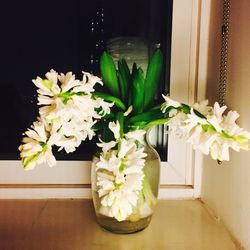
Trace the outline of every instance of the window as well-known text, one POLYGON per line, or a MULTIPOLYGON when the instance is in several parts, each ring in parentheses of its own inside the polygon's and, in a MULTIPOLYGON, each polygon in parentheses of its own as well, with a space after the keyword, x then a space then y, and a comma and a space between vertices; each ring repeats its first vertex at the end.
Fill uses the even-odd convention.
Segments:
MULTIPOLYGON (((18 136, 32 123, 37 111, 35 93, 35 88, 30 80, 38 75, 43 75, 48 69, 53 68, 59 71, 66 71, 71 70, 79 74, 83 67, 88 70, 97 70, 94 65, 88 64, 92 58, 84 55, 82 44, 86 44, 86 38, 89 31, 79 32, 82 27, 77 24, 86 22, 87 8, 81 1, 71 1, 70 6, 65 2, 61 4, 50 3, 46 1, 36 3, 24 12, 18 10, 29 8, 21 3, 17 3, 15 10, 6 5, 2 8, 1 31, 5 38, 0 41, 2 58, 1 68, 3 73, 0 81, 2 93, 1 105, 4 121, 12 121, 5 124, 1 119, 1 145, 2 158, 0 162, 0 197, 17 198, 50 198, 89 197, 90 171, 90 161, 59 161, 57 167, 50 169, 45 166, 40 166, 29 172, 24 172, 19 161, 7 161, 3 159, 16 159, 17 155, 16 149, 20 142, 18 136), (36 28, 32 30, 32 37, 25 26, 30 25, 32 21, 36 28), (72 27, 67 25, 67 20, 73 21, 72 27), (51 42, 50 35, 54 36, 55 40, 51 42), (9 19, 17 16, 14 22, 9 19), (12 138, 13 143, 7 145, 12 138), (37 38, 42 36, 42 42, 37 38), (12 85, 11 81, 19 84, 12 85), (61 38, 70 38, 66 41, 61 38), (47 28, 43 27, 45 21, 47 28), (74 38, 80 36, 81 40, 74 38), (68 56, 67 62, 63 61, 68 56), (77 17, 74 13, 80 13, 77 17), (15 102, 24 106, 14 104, 15 102), (22 124, 18 128, 17 124, 22 124)), ((162 34, 163 43, 165 36, 166 41, 171 40, 171 59, 168 55, 170 46, 164 52, 170 62, 166 60, 166 77, 170 77, 171 84, 167 85, 172 97, 186 103, 195 101, 196 92, 200 95, 200 99, 204 98, 206 66, 206 57, 207 39, 209 28, 209 5, 207 1, 201 2, 194 0, 173 0, 172 17, 172 26, 167 28, 169 33, 162 34), (199 87, 197 91, 197 80, 199 80, 199 87)), ((197 164, 199 159, 185 142, 169 136, 168 141, 168 157, 167 162, 162 162, 161 175, 161 184, 160 197, 181 198, 194 197, 197 193, 199 168, 194 167, 194 160, 197 164)), ((127 6, 121 6, 122 2, 110 0, 110 9, 118 10, 127 8, 131 9, 138 1, 126 1, 127 6)), ((143 9, 147 5, 148 10, 154 11, 154 6, 149 7, 149 3, 153 4, 163 2, 170 5, 171 1, 159 0, 143 1, 143 9)), ((163 19, 158 19, 163 23, 168 22, 168 9, 162 6, 163 19)), ((124 33, 125 37, 140 37, 140 41, 149 39, 141 35, 124 33)), ((117 33, 105 38, 107 43, 122 36, 117 33)), ((141 18, 141 9, 133 7, 141 18)), ((91 7, 92 12, 96 13, 96 9, 91 7)), ((127 15, 131 16, 131 10, 127 15)))
MULTIPOLYGON (((31 3, 23 2, 17 2, 14 9, 12 2, 5 2, 1 7, 0 25, 3 38, 0 43, 1 65, 2 75, 0 81, 2 96, 0 100, 4 122, 0 123, 0 128, 3 132, 0 147, 0 159, 18 159, 18 147, 21 141, 21 136, 36 118, 38 109, 36 103, 36 88, 30 81, 38 76, 42 76, 52 68, 59 72, 66 72, 71 71, 81 78, 81 70, 88 71, 99 75, 99 57, 104 50, 108 50, 114 57, 121 57, 126 56, 128 60, 130 55, 136 55, 132 59, 145 66, 155 47, 160 47, 166 56, 161 87, 159 93, 166 92, 168 88, 169 78, 172 0, 165 1, 159 0, 129 0, 125 1, 109 0, 93 0, 88 2, 77 0, 50 1, 45 0, 31 3)), ((96 149, 95 142, 86 141, 75 153, 67 155, 63 152, 57 154, 57 158, 68 160, 90 160, 96 149)), ((163 140, 167 141, 159 127, 158 139, 156 143, 163 160, 167 159, 166 142, 163 146, 163 140)))

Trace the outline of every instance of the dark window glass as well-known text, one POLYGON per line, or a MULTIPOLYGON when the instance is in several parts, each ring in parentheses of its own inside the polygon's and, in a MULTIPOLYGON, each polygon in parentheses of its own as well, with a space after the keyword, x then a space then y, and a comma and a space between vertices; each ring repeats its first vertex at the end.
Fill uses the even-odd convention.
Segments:
MULTIPOLYGON (((171 30, 172 10, 172 0, 129 0, 125 1, 113 0, 107 0, 99 1, 95 0, 87 1, 74 0, 68 1, 64 0, 44 1, 6 1, 1 4, 0 27, 1 36, 0 43, 0 66, 1 75, 0 80, 1 96, 0 100, 1 118, 0 127, 1 131, 0 154, 0 159, 18 159, 19 155, 18 148, 21 142, 22 133, 32 124, 38 114, 38 108, 36 104, 36 88, 31 80, 39 76, 44 77, 44 74, 52 68, 58 72, 65 72, 72 71, 80 79, 82 70, 91 72, 99 75, 98 59, 103 50, 107 50, 115 39, 121 40, 132 39, 139 40, 138 45, 141 41, 146 42, 148 57, 156 47, 160 47, 166 56, 162 81, 159 93, 168 92, 171 30)), ((67 155, 60 153, 57 157, 61 159, 89 159, 96 149, 94 142, 85 141, 75 153, 67 155)), ((159 128, 157 148, 163 159, 166 154, 166 142, 165 135, 161 132, 162 128, 159 128)))

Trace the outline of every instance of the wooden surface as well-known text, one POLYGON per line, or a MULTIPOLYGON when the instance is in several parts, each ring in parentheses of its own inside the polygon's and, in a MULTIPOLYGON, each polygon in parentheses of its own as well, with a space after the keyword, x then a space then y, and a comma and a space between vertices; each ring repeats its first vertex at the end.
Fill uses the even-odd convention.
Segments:
POLYGON ((237 249, 222 224, 218 223, 215 219, 211 217, 199 201, 159 201, 158 205, 150 225, 148 228, 141 232, 128 235, 121 235, 113 234, 102 229, 96 223, 91 200, 0 200, 0 249, 3 250, 34 250, 116 250, 190 250, 226 250, 237 249))

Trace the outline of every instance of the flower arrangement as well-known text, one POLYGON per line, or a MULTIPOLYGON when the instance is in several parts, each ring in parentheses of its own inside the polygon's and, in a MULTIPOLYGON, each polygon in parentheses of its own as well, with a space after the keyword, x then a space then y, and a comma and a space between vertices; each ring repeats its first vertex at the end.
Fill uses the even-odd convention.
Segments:
POLYGON ((135 209, 139 209, 142 216, 146 216, 151 213, 152 207, 156 202, 144 171, 145 160, 148 154, 144 151, 143 138, 147 129, 155 125, 167 123, 169 127, 169 131, 178 136, 186 138, 196 149, 218 161, 229 161, 229 148, 236 151, 249 149, 250 132, 245 131, 235 123, 239 115, 236 111, 230 111, 225 115, 226 106, 221 107, 216 102, 213 107, 208 106, 208 101, 202 101, 191 106, 177 102, 164 95, 162 102, 155 102, 155 94, 158 87, 163 61, 161 50, 156 50, 150 61, 145 76, 143 70, 134 63, 131 71, 124 59, 119 60, 117 69, 112 58, 108 53, 104 52, 100 59, 100 66, 102 79, 84 71, 82 80, 77 80, 71 72, 60 74, 53 70, 47 73, 45 79, 38 77, 33 81, 38 90, 39 117, 25 133, 22 144, 19 148, 23 165, 26 170, 32 169, 38 164, 45 162, 50 166, 54 166, 57 162, 52 152, 52 147, 57 146, 59 151, 63 149, 68 153, 72 152, 87 138, 92 139, 98 131, 102 133, 97 144, 101 151, 95 170, 97 178, 96 185, 98 195, 100 199, 100 213, 108 217, 114 218, 118 221, 127 220, 133 214, 135 209), (135 206, 140 202, 140 207, 135 206))

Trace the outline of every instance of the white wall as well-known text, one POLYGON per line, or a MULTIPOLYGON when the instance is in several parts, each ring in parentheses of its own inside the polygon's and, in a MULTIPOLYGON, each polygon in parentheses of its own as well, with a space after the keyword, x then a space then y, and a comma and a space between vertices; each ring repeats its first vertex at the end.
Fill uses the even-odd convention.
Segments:
MULTIPOLYGON (((231 158, 230 162, 219 165, 208 157, 204 157, 203 167, 202 190, 201 198, 218 216, 225 224, 230 231, 245 249, 250 249, 250 152, 245 152, 235 153, 231 151, 231 158)), ((239 119, 239 124, 250 132, 250 0, 231 0, 231 14, 230 29, 228 86, 227 88, 226 103, 229 109, 237 110, 241 115, 239 119)), ((211 14, 209 46, 208 71, 207 97, 213 101, 218 98, 218 73, 219 61, 218 53, 220 46, 219 34, 220 30, 219 24, 221 20, 221 3, 224 1, 211 0, 211 14)))

